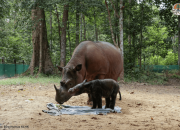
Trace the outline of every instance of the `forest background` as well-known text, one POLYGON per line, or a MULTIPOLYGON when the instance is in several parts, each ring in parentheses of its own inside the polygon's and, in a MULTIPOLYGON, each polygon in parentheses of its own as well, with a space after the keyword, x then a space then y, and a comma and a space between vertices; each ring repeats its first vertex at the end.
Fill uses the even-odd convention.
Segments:
POLYGON ((120 47, 123 45, 124 66, 125 75, 140 72, 145 65, 178 65, 178 57, 180 60, 180 48, 178 45, 180 42, 180 16, 173 15, 171 11, 174 4, 178 3, 178 0, 173 0, 170 2, 166 0, 87 0, 10 0, 6 1, 4 0, 0 0, 0 58, 4 57, 6 63, 12 63, 14 59, 20 62, 25 61, 25 63, 30 65, 29 73, 32 75, 36 73, 41 73, 50 74, 54 72, 54 67, 58 65, 65 66, 71 58, 73 50, 81 42, 86 40, 97 41, 104 41, 116 44, 120 47))

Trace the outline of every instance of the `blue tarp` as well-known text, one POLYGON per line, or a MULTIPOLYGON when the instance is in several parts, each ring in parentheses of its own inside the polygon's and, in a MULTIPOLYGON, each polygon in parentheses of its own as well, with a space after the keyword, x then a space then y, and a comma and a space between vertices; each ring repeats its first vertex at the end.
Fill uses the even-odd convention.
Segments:
POLYGON ((61 105, 65 108, 61 109, 58 109, 53 103, 49 103, 48 102, 47 107, 50 110, 41 110, 44 112, 49 114, 53 116, 57 116, 65 114, 68 115, 98 115, 100 114, 107 115, 107 113, 115 112, 117 113, 121 113, 121 108, 117 106, 115 106, 114 110, 113 110, 109 108, 106 108, 106 110, 104 105, 101 110, 100 108, 97 109, 91 109, 91 107, 85 106, 77 106, 61 105))

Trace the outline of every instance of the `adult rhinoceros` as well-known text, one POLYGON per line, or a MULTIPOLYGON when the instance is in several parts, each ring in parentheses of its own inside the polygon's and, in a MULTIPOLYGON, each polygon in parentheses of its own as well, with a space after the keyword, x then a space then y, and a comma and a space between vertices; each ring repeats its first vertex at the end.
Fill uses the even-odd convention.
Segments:
MULTIPOLYGON (((80 83, 86 78, 88 82, 89 81, 96 79, 109 79, 109 78, 113 79, 117 81, 118 77, 122 71, 123 69, 123 63, 121 54, 120 50, 111 44, 106 42, 100 42, 84 41, 79 44, 75 49, 73 53, 72 57, 65 67, 58 67, 58 68, 62 73, 62 78, 60 82, 60 90, 55 87, 56 91, 56 95, 55 99, 58 103, 62 104, 70 99, 73 96, 67 91, 71 88, 80 83)), ((89 98, 88 103, 90 100, 89 98)))

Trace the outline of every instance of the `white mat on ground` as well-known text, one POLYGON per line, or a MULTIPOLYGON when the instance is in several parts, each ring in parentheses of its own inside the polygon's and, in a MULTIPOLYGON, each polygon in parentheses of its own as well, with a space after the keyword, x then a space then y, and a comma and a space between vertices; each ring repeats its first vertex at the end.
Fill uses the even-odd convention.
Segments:
POLYGON ((64 107, 63 109, 58 109, 55 104, 51 103, 49 103, 48 102, 47 107, 50 110, 41 110, 44 112, 49 114, 53 116, 58 116, 63 114, 70 115, 99 115, 101 114, 106 115, 108 113, 112 112, 121 113, 121 108, 117 106, 115 106, 114 110, 113 110, 109 108, 106 108, 106 110, 104 105, 102 108, 103 109, 91 109, 91 107, 85 106, 74 106, 64 105, 60 105, 64 107))

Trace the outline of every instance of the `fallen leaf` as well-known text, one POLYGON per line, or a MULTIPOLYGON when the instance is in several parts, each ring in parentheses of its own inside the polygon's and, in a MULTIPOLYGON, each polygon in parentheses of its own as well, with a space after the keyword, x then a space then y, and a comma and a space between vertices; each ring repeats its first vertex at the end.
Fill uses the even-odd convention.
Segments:
POLYGON ((96 117, 92 117, 91 119, 98 119, 96 117))
POLYGON ((97 114, 100 115, 104 115, 101 113, 97 114))
POLYGON ((32 101, 34 99, 28 99, 32 101))
POLYGON ((139 101, 137 104, 138 105, 142 105, 139 101))

